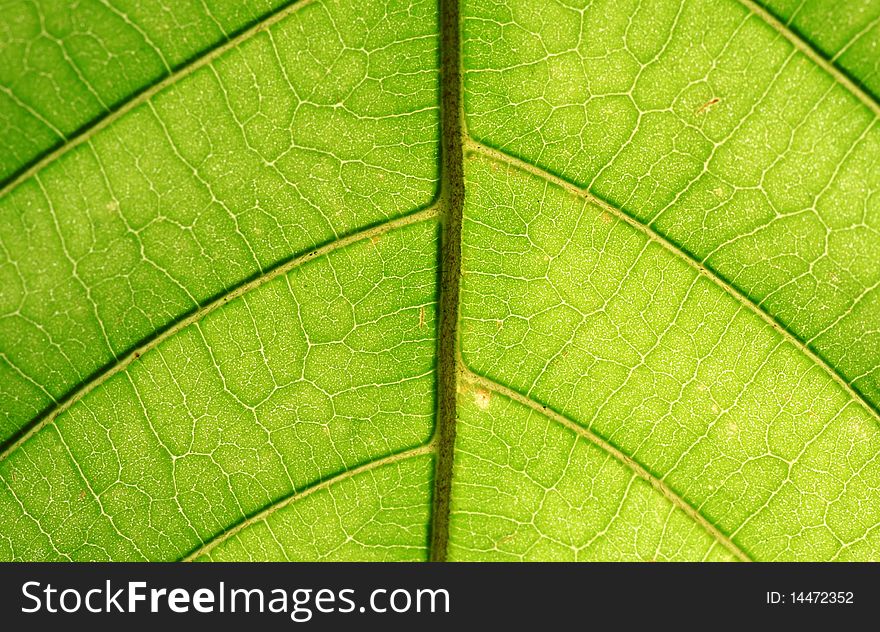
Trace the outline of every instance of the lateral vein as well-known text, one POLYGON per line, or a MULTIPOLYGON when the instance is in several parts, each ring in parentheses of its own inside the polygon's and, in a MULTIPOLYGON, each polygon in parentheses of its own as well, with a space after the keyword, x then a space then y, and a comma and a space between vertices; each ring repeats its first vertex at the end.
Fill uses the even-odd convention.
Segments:
POLYGON ((798 50, 819 66, 837 82, 852 94, 873 113, 875 117, 880 118, 880 103, 843 69, 820 52, 809 42, 796 33, 769 11, 752 0, 738 0, 745 8, 765 22, 798 50))
POLYGON ((438 205, 434 204, 426 208, 388 222, 365 229, 325 244, 306 253, 283 262, 217 296, 182 318, 173 322, 123 355, 118 356, 116 361, 100 370, 89 379, 82 383, 33 420, 1 448, 0 464, 44 427, 53 423, 55 419, 113 376, 123 371, 136 360, 185 328, 201 320, 209 314, 231 301, 304 264, 351 244, 379 236, 392 230, 430 219, 438 215, 438 205))
POLYGON ((495 161, 536 176, 598 206, 618 219, 626 223, 685 262, 699 274, 705 277, 748 309, 776 331, 788 342, 809 358, 840 386, 850 397, 860 405, 880 427, 880 411, 859 392, 846 378, 785 325, 770 314, 746 294, 722 278, 710 268, 676 245, 650 227, 640 222, 626 212, 565 179, 504 152, 472 139, 466 139, 466 149, 495 161))
POLYGON ((634 474, 647 482, 675 506, 696 522, 719 543, 740 561, 751 561, 750 557, 725 534, 712 523, 695 507, 686 501, 663 481, 650 473, 643 465, 598 435, 565 416, 502 384, 463 368, 464 380, 508 398, 567 428, 604 451, 630 469, 634 474))
POLYGON ((291 504, 330 487, 335 484, 366 472, 394 463, 418 456, 432 453, 435 449, 434 441, 430 441, 426 444, 374 460, 322 480, 300 490, 296 490, 263 508, 258 512, 235 523, 180 559, 179 561, 192 561, 206 554, 247 527, 265 520, 275 512, 286 507, 291 504))
POLYGON ((2 183, 0 190, 0 201, 21 184, 68 152, 90 139, 96 134, 138 106, 150 100, 153 96, 214 61, 225 53, 286 18, 293 13, 313 3, 315 0, 291 0, 277 8, 238 34, 207 50, 182 65, 156 82, 134 93, 114 108, 109 109, 102 115, 84 124, 79 131, 67 137, 52 128, 64 141, 53 149, 39 156, 28 166, 2 183))

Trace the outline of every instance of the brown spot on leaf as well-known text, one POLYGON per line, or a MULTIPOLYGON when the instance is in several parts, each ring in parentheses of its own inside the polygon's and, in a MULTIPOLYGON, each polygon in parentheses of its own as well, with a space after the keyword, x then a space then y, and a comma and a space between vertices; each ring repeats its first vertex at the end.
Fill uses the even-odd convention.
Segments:
POLYGON ((480 388, 476 388, 473 394, 475 402, 478 408, 482 410, 486 410, 490 406, 491 398, 491 393, 484 389, 480 388))
POLYGON ((705 103, 701 106, 695 111, 695 115, 699 115, 704 114, 717 104, 722 100, 716 96, 705 103))

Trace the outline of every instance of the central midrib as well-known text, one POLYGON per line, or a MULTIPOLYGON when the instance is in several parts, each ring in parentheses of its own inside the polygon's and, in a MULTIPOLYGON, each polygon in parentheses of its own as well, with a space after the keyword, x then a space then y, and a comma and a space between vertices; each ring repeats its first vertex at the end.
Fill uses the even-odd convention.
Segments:
POLYGON ((437 343, 437 402, 435 431, 436 449, 429 550, 429 561, 446 561, 448 545, 450 505, 456 424, 456 406, 459 371, 458 359, 459 282, 461 271, 461 241, 464 198, 463 152, 462 143, 463 116, 461 96, 460 33, 459 0, 440 0, 440 79, 441 159, 439 204, 442 229, 439 280, 439 317, 437 343))

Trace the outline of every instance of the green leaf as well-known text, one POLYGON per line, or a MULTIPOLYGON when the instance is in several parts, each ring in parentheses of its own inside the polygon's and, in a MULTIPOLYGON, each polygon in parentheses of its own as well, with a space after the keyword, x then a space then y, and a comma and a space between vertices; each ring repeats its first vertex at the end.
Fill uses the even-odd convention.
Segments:
POLYGON ((4 18, 0 28, 0 116, 4 132, 0 145, 0 180, 13 175, 63 145, 141 91, 161 89, 164 80, 195 57, 216 54, 225 41, 256 21, 273 20, 271 12, 291 3, 280 0, 257 0, 245 3, 223 0, 186 1, 165 5, 155 0, 69 3, 38 0, 31 2, 8 0, 2 4, 4 18))
POLYGON ((168 10, 120 0, 51 4, 12 1, 0 30, 0 143, 0 551, 1 559, 816 560, 880 558, 880 258, 879 1, 687 0, 464 0, 301 0, 295 3, 182 3, 168 10))

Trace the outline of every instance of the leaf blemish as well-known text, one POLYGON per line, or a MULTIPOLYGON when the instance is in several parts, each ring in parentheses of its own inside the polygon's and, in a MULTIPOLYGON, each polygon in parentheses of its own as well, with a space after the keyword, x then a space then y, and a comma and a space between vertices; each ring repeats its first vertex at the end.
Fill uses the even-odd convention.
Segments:
POLYGON ((695 111, 695 115, 699 115, 707 113, 711 109, 721 101, 721 98, 715 97, 706 102, 695 111))
POLYGON ((482 410, 486 410, 489 408, 491 401, 491 396, 490 392, 486 390, 481 388, 475 389, 473 394, 474 400, 478 408, 482 410))

